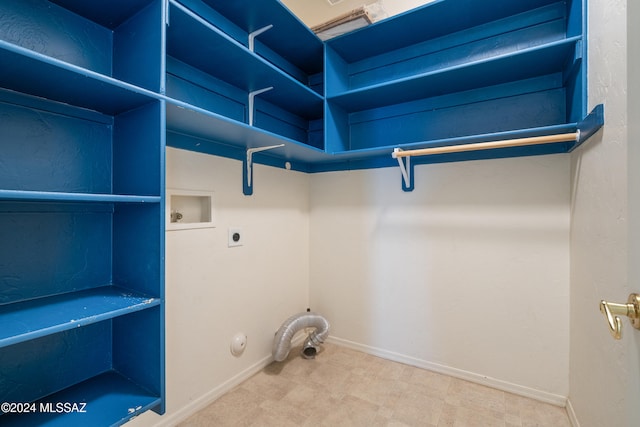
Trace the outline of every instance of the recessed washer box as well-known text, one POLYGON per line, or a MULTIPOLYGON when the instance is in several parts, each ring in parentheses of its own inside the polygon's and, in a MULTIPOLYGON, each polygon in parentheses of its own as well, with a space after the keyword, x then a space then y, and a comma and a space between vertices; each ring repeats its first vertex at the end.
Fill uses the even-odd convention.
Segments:
POLYGON ((214 210, 213 206, 214 198, 214 193, 206 191, 198 191, 175 189, 167 189, 166 194, 166 228, 168 231, 189 229, 206 228, 211 228, 215 227, 214 220, 214 210))

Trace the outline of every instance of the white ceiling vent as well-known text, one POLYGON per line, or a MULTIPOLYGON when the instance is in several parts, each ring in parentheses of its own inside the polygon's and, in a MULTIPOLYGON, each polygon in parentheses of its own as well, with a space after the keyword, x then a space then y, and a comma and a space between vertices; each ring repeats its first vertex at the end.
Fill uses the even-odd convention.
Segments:
POLYGON ((327 0, 328 3, 333 6, 334 5, 343 1, 344 0, 327 0))
MULTIPOLYGON (((368 25, 379 20, 387 17, 385 10, 378 2, 362 6, 351 11, 338 16, 324 23, 312 27, 311 30, 322 40, 327 40, 334 37, 354 30, 368 25)), ((336 0, 326 0, 330 2, 336 0)))

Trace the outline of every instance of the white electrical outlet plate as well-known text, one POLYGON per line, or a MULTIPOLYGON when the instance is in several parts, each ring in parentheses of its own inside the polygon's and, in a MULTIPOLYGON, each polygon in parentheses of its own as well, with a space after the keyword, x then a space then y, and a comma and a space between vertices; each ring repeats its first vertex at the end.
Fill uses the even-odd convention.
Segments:
POLYGON ((230 227, 228 230, 228 247, 233 247, 242 246, 244 243, 244 235, 242 229, 238 227, 230 227))

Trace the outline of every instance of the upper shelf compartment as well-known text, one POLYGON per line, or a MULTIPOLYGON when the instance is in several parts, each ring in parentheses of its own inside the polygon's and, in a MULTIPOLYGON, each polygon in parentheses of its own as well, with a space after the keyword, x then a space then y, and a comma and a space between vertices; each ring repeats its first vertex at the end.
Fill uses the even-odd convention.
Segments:
MULTIPOLYGON (((323 109, 323 96, 246 47, 216 25, 220 22, 226 23, 223 28, 232 25, 227 21, 222 21, 210 7, 201 2, 189 2, 195 11, 175 1, 170 0, 169 19, 167 30, 167 94, 170 102, 190 108, 201 109, 229 119, 240 125, 246 125, 321 149, 323 141, 317 128, 322 125, 323 109)), ((182 125, 174 122, 174 115, 168 115, 168 128, 173 129, 182 125)))
MULTIPOLYGON (((427 41, 443 42, 456 33, 464 39, 471 29, 487 31, 496 34, 494 27, 501 24, 501 20, 507 18, 506 22, 521 14, 527 14, 537 9, 552 5, 551 12, 558 8, 566 18, 567 38, 582 34, 582 12, 579 2, 552 0, 494 0, 490 2, 480 2, 469 0, 437 0, 423 6, 334 39, 327 42, 347 63, 354 63, 386 53, 401 52, 409 46, 416 46, 427 41)), ((508 26, 502 25, 502 32, 511 31, 508 26)), ((442 44, 442 48, 447 48, 447 44, 442 44)))
POLYGON ((2 20, 0 27, 0 39, 9 44, 32 51, 53 63, 60 62, 104 76, 157 92, 161 90, 162 76, 161 72, 162 38, 162 0, 122 0, 106 2, 67 0, 23 0, 0 3, 0 16, 2 20))
MULTIPOLYGON (((451 19, 460 1, 450 0, 431 4, 410 14, 401 16, 328 43, 327 57, 329 83, 327 90, 327 98, 369 98, 372 108, 384 102, 389 104, 525 78, 547 74, 562 69, 575 44, 582 36, 567 37, 566 24, 567 11, 565 2, 553 3, 509 16, 503 16, 505 10, 513 9, 512 3, 523 4, 527 2, 506 2, 512 7, 498 8, 490 15, 487 10, 493 10, 493 3, 480 9, 486 13, 474 16, 475 11, 456 11, 470 27, 462 29, 458 18, 451 19), (441 34, 434 21, 454 22, 453 32, 441 34), (401 21, 409 28, 416 31, 397 33, 395 27, 401 21), (393 40, 376 39, 381 27, 386 27, 386 37, 393 40), (425 20, 418 26, 412 26, 417 17, 425 20), (398 40, 404 38, 406 42, 402 47, 396 47, 398 40), (365 32, 368 41, 359 46, 365 32), (416 40, 417 34, 422 34, 423 38, 416 40), (489 23, 483 20, 497 18, 489 23), (477 20, 469 22, 471 15, 477 20)), ((356 108, 362 109, 366 105, 359 101, 356 108)))
POLYGON ((537 129, 545 133, 556 127, 570 124, 574 127, 586 117, 586 80, 582 1, 524 0, 520 1, 500 0, 484 3, 465 0, 440 0, 374 25, 328 41, 325 50, 326 73, 326 101, 325 122, 327 151, 333 153, 374 150, 386 147, 429 145, 435 141, 446 146, 448 140, 461 141, 483 135, 525 133, 537 129))
POLYGON ((310 78, 323 72, 323 43, 317 36, 279 1, 227 0, 201 0, 223 18, 215 20, 223 31, 231 36, 237 41, 248 47, 250 34, 266 29, 255 37, 255 52, 307 85, 313 85, 313 82, 306 83, 310 78), (228 20, 231 24, 224 21, 228 20))
POLYGON ((322 97, 318 94, 296 80, 292 79, 270 63, 249 50, 212 24, 187 8, 176 2, 170 1, 170 19, 167 31, 167 54, 172 57, 216 79, 242 90, 247 93, 273 86, 272 90, 259 97, 285 109, 294 109, 304 115, 318 117, 322 110, 322 97))
MULTIPOLYGON (((398 72, 402 77, 365 85, 349 84, 357 88, 346 90, 332 96, 328 96, 329 100, 351 111, 365 110, 427 98, 492 86, 500 84, 538 77, 562 72, 582 58, 575 56, 580 37, 550 43, 492 57, 475 60, 468 56, 465 63, 456 58, 439 65, 443 68, 435 68, 432 61, 425 61, 425 69, 407 76, 407 71, 402 69, 398 72)), ((364 80, 363 73, 351 75, 350 81, 364 80)), ((378 67, 373 73, 382 74, 378 67)), ((416 67, 410 71, 414 72, 420 69, 416 67)))

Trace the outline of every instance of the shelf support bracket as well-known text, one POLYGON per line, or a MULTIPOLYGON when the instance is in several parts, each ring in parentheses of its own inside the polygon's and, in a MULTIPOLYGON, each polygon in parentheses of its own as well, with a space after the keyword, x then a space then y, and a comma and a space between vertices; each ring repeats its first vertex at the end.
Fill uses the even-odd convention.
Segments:
POLYGON ((255 96, 256 96, 273 89, 273 87, 267 87, 262 89, 250 92, 248 96, 248 110, 249 108, 248 115, 249 113, 248 122, 249 126, 253 126, 254 121, 255 105, 255 96))
POLYGON ((249 33, 248 38, 248 47, 251 52, 254 52, 255 42, 255 37, 267 31, 272 28, 273 28, 273 24, 271 24, 264 27, 249 33))
POLYGON ((414 187, 414 179, 413 166, 410 160, 411 156, 405 156, 406 160, 403 162, 402 157, 397 154, 403 150, 399 148, 395 148, 392 154, 393 158, 397 159, 402 176, 403 180, 402 183, 402 187, 403 191, 408 192, 413 191, 414 187))
POLYGON ((246 156, 243 162, 243 191, 244 195, 253 195, 253 183, 252 179, 253 171, 253 154, 259 152, 273 149, 282 147, 286 144, 280 144, 276 145, 254 148, 250 148, 246 150, 246 156))

